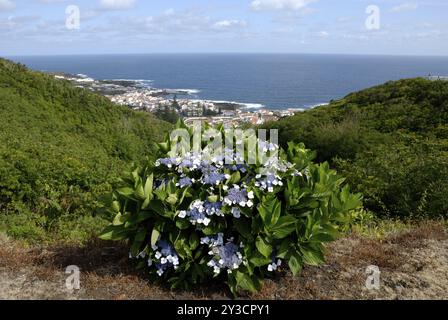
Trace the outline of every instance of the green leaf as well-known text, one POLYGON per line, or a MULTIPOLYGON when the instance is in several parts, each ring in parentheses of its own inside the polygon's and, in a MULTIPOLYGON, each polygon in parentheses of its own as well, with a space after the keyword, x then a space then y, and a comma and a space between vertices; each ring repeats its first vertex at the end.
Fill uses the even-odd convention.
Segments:
POLYGON ((256 284, 250 276, 246 274, 239 271, 238 271, 235 276, 237 286, 244 290, 251 292, 256 292, 257 290, 257 286, 256 284))
POLYGON ((212 203, 216 203, 219 199, 219 196, 217 195, 212 195, 214 196, 209 196, 207 200, 212 203))
POLYGON ((185 198, 189 198, 193 196, 189 193, 190 187, 187 187, 182 193, 180 198, 178 202, 180 204, 182 204, 185 198))
POLYGON ((191 225, 191 224, 188 220, 184 219, 180 219, 176 220, 176 227, 181 230, 185 230, 189 228, 191 225))
POLYGON ((189 247, 187 243, 187 241, 188 239, 183 238, 185 237, 180 237, 174 242, 174 246, 176 250, 176 251, 181 258, 185 259, 188 257, 192 257, 192 252, 189 247))
POLYGON ((262 217, 263 221, 268 228, 275 226, 275 225, 280 217, 281 213, 281 204, 279 200, 274 196, 270 196, 268 197, 264 197, 262 202, 258 210, 261 217, 262 217))
POLYGON ((117 189, 117 192, 121 195, 125 197, 129 197, 133 195, 134 193, 134 189, 133 189, 129 187, 125 187, 123 188, 117 189))
POLYGON ((173 193, 174 194, 170 194, 166 200, 166 202, 174 206, 178 201, 178 199, 177 195, 173 193))
POLYGON ((273 234, 274 238, 279 239, 284 239, 296 230, 297 219, 291 215, 287 215, 279 218, 277 224, 270 230, 273 234))
POLYGON ((137 199, 141 200, 145 200, 146 198, 143 186, 141 183, 139 183, 136 188, 134 194, 137 199))
POLYGON ((235 228, 241 236, 242 236, 247 239, 253 239, 253 237, 251 231, 251 225, 248 219, 244 219, 242 216, 238 221, 235 221, 235 225, 234 223, 235 228))
POLYGON ((144 189, 145 197, 148 198, 152 195, 153 187, 153 183, 154 177, 152 173, 147 179, 145 185, 144 189))
POLYGON ((112 224, 114 226, 120 226, 124 225, 130 216, 130 214, 126 214, 124 215, 120 213, 118 213, 115 217, 112 224))
POLYGON ((163 143, 158 143, 156 144, 160 151, 164 153, 167 153, 168 152, 170 148, 169 143, 165 142, 163 143))
POLYGON ((256 240, 256 246, 258 250, 264 257, 269 258, 271 255, 273 251, 273 250, 272 246, 269 245, 267 241, 260 236, 258 236, 256 240))
POLYGON ((124 228, 120 226, 119 227, 115 226, 107 226, 99 236, 100 239, 105 240, 110 240, 115 241, 127 239, 133 230, 129 230, 124 228))
POLYGON ((267 265, 271 263, 271 259, 269 258, 264 257, 264 256, 257 252, 255 252, 249 260, 249 261, 253 266, 258 267, 259 267, 267 265))
POLYGON ((149 209, 153 210, 154 211, 160 215, 164 216, 166 211, 166 209, 162 201, 158 200, 151 201, 149 209))
POLYGON ((237 297, 237 282, 235 278, 231 273, 228 278, 228 280, 227 284, 231 292, 234 297, 237 297))
POLYGON ((140 230, 135 237, 130 250, 132 255, 135 256, 139 254, 143 243, 146 237, 147 233, 145 230, 140 230))
POLYGON ((113 201, 111 206, 111 210, 116 213, 120 212, 121 208, 121 206, 119 201, 113 201))
POLYGON ((231 177, 228 182, 230 184, 237 184, 241 179, 241 175, 239 171, 236 172, 231 175, 231 177))
POLYGON ((291 241, 288 239, 284 240, 283 240, 280 246, 277 251, 277 257, 283 259, 285 259, 289 252, 292 247, 291 241))
POLYGON ((321 232, 312 235, 310 241, 322 243, 320 242, 331 242, 337 239, 332 235, 328 233, 321 232))
POLYGON ((160 232, 154 228, 152 231, 151 238, 151 247, 157 246, 156 245, 160 237, 160 232))
POLYGON ((302 267, 301 258, 299 254, 295 253, 290 256, 288 264, 290 269, 295 277, 296 276, 301 272, 302 267))
POLYGON ((322 251, 317 249, 313 249, 308 247, 300 247, 300 250, 303 256, 303 259, 306 264, 314 266, 318 266, 324 263, 325 259, 322 251))
POLYGON ((154 213, 150 211, 141 211, 138 215, 136 221, 136 223, 139 223, 145 221, 154 216, 154 213))
POLYGON ((151 197, 147 197, 144 201, 141 207, 142 211, 143 210, 147 209, 151 201, 151 197))
POLYGON ((195 233, 192 233, 189 239, 189 244, 190 248, 192 251, 196 249, 199 246, 200 242, 199 236, 195 233))

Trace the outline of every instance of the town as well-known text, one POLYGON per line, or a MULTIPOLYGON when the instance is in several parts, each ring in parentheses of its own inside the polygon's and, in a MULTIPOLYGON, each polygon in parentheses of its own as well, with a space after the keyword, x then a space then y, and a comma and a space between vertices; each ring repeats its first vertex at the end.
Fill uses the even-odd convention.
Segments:
POLYGON ((182 118, 187 125, 196 121, 206 122, 210 124, 222 124, 230 126, 257 125, 291 116, 298 112, 304 111, 304 109, 298 108, 293 108, 282 110, 270 110, 258 105, 248 105, 235 102, 202 100, 190 96, 197 92, 190 90, 160 89, 149 86, 147 82, 135 80, 96 80, 85 75, 80 74, 76 75, 56 74, 54 76, 59 79, 63 79, 74 83, 76 87, 84 88, 102 94, 116 104, 127 106, 135 110, 150 112, 163 119, 168 121, 175 122, 178 118, 182 118))

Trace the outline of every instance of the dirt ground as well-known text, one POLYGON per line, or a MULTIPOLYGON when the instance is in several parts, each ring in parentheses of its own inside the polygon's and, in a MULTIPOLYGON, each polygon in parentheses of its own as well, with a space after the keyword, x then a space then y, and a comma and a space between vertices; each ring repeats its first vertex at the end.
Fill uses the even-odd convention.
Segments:
MULTIPOLYGON (((273 280, 267 280, 259 293, 242 297, 246 299, 416 299, 448 299, 448 236, 444 227, 434 223, 424 223, 405 233, 390 236, 382 241, 369 239, 353 235, 328 245, 327 264, 319 267, 306 266, 300 277, 296 278, 286 271, 273 280), (380 290, 366 289, 366 268, 371 265, 379 266, 380 273, 380 290)), ((109 243, 94 241, 84 247, 68 246, 44 247, 26 247, 9 240, 4 236, 0 236, 0 299, 169 299, 229 299, 229 294, 224 286, 205 286, 197 288, 194 292, 175 291, 153 284, 143 275, 137 272, 127 258, 127 251, 125 247, 114 247, 109 243), (64 269, 70 265, 80 266, 81 274, 80 290, 69 291, 65 284, 67 276, 64 269)))

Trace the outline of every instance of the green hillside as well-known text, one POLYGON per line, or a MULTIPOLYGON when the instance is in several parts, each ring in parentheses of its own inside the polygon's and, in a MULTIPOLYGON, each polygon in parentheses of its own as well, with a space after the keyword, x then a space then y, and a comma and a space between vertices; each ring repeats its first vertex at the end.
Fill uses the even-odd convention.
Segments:
POLYGON ((403 217, 428 216, 448 216, 448 201, 446 195, 448 191, 448 81, 431 81, 423 79, 407 79, 389 83, 352 94, 327 106, 320 107, 274 123, 270 123, 266 127, 279 129, 280 140, 283 144, 291 140, 304 142, 308 148, 316 150, 320 161, 330 161, 349 181, 357 190, 364 193, 366 206, 377 214, 403 217))
POLYGON ((91 232, 101 229, 102 220, 92 217, 99 197, 108 190, 131 162, 140 162, 153 154, 153 143, 161 138, 169 128, 168 124, 155 118, 149 114, 132 111, 127 108, 112 104, 107 99, 79 88, 75 88, 68 82, 55 79, 51 76, 29 70, 23 66, 0 58, 0 232, 3 228, 12 236, 44 241, 51 236, 65 239, 83 239, 91 232))

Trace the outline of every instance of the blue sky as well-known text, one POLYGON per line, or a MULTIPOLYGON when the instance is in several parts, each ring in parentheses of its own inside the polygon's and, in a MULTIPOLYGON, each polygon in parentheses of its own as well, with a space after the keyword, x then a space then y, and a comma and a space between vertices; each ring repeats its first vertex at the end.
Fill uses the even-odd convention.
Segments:
POLYGON ((47 54, 158 53, 211 52, 262 52, 307 53, 402 54, 419 55, 448 55, 448 1, 444 0, 249 0, 51 0, 0 0, 0 56, 47 54), (66 21, 69 16, 65 11, 69 5, 75 5, 80 11, 79 29, 66 28, 66 21), (376 28, 367 28, 366 23, 372 13, 376 24, 376 28), (366 14, 366 9, 373 4, 375 11, 366 14))

